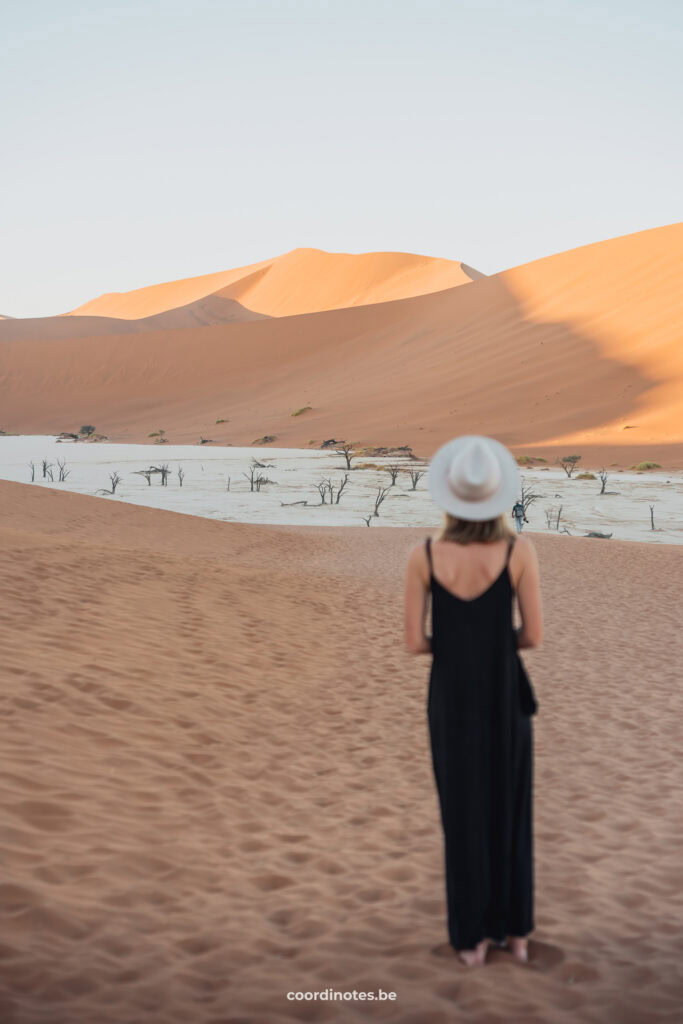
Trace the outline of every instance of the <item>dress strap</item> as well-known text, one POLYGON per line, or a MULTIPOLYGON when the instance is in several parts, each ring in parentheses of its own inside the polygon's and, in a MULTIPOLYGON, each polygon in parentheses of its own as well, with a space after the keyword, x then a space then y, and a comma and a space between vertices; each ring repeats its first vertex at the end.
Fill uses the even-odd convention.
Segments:
POLYGON ((516 538, 513 535, 509 540, 506 558, 505 565, 506 566, 508 565, 511 554, 516 538))
POLYGON ((433 574, 433 569, 431 549, 431 537, 426 538, 426 549, 428 561, 429 562, 430 574, 433 574))

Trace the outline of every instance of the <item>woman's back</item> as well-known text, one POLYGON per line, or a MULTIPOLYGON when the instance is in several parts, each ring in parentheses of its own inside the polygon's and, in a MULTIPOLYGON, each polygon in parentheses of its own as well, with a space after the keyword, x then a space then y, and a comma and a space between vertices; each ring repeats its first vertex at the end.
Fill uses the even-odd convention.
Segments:
MULTIPOLYGON (((465 545, 446 540, 432 540, 431 545, 434 574, 441 585, 462 600, 472 600, 485 591, 496 579, 504 568, 509 541, 507 537, 491 542, 472 542, 465 545)), ((509 564, 510 576, 514 586, 512 567, 513 550, 509 564)))
POLYGON ((516 594, 523 626, 519 647, 534 647, 540 644, 542 637, 542 621, 538 558, 532 543, 526 538, 512 534, 494 541, 463 544, 447 540, 431 540, 432 573, 438 585, 462 602, 477 600, 496 582, 505 570, 509 542, 514 537, 515 541, 506 564, 512 589, 516 594))

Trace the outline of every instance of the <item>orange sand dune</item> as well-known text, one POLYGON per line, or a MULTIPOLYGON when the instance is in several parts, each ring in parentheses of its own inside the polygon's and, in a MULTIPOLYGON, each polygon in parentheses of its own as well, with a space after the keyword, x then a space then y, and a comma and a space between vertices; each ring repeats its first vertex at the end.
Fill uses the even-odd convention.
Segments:
MULTIPOLYGON (((170 442, 191 443, 201 436, 240 446, 271 435, 276 446, 305 446, 331 437, 362 445, 411 445, 417 455, 429 456, 439 444, 458 433, 486 433, 497 437, 517 454, 562 455, 578 451, 585 466, 653 459, 667 468, 683 468, 683 349, 680 344, 683 292, 680 287, 683 225, 673 225, 576 249, 458 287, 396 301, 241 323, 82 338, 7 340, 0 346, 3 379, 2 430, 58 433, 88 421, 115 440, 144 441, 151 430, 163 427, 170 442), (291 413, 309 404, 312 409, 296 417, 291 413)), ((267 285, 263 270, 253 289, 267 285)), ((247 302, 247 296, 235 292, 231 301, 247 302)))
POLYGON ((386 301, 428 293, 468 283, 485 276, 459 262, 401 253, 336 254, 313 249, 298 249, 274 259, 223 272, 161 284, 124 293, 107 293, 69 313, 54 317, 15 319, 0 325, 0 340, 42 339, 47 340, 108 334, 137 333, 142 331, 190 328, 296 314, 386 301))
POLYGON ((248 310, 270 316, 284 316, 380 302, 432 292, 466 283, 483 276, 458 262, 404 253, 379 252, 354 255, 302 248, 268 261, 220 273, 162 284, 123 293, 106 294, 74 310, 70 315, 93 315, 131 319, 145 317, 182 307, 211 295, 237 300, 248 310))
POLYGON ((532 534, 539 556, 545 613, 544 646, 523 655, 540 700, 535 732, 536 925, 528 968, 495 950, 484 969, 470 971, 447 954, 442 837, 426 729, 428 658, 407 655, 403 641, 403 573, 408 550, 429 531, 409 529, 286 528, 229 524, 0 481, 0 678, 2 694, 0 1016, 4 1024, 289 1024, 293 1021, 334 1024, 376 1020, 394 1024, 512 1021, 551 1024, 674 1024, 683 1003, 683 967, 680 954, 683 843, 679 605, 683 548, 532 534), (379 991, 397 993, 392 1005, 292 1003, 288 991, 379 991))

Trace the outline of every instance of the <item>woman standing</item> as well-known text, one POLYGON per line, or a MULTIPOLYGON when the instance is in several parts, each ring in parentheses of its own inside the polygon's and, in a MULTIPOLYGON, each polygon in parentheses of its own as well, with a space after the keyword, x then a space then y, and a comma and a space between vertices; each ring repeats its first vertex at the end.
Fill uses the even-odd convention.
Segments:
POLYGON ((537 647, 543 638, 538 561, 533 544, 509 529, 504 515, 519 492, 519 470, 513 455, 497 440, 477 435, 462 435, 439 448, 431 462, 427 481, 432 498, 446 514, 440 535, 416 546, 409 555, 406 580, 406 644, 411 653, 432 653, 427 710, 433 765, 443 828, 449 941, 467 966, 484 964, 489 943, 506 944, 516 958, 527 961, 527 936, 534 928, 532 800, 533 739, 531 718, 537 703, 517 649, 537 647), (432 593, 432 635, 425 637, 427 594, 432 593), (522 625, 518 631, 513 628, 512 604, 516 592, 522 625))

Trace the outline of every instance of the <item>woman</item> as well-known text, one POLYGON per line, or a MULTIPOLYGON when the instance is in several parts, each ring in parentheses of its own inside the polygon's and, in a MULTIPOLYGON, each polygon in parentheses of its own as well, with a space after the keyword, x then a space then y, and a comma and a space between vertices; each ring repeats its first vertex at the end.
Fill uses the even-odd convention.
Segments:
POLYGON ((412 548, 407 565, 405 615, 406 644, 412 654, 432 653, 427 709, 433 766, 443 826, 449 941, 467 966, 483 965, 490 942, 506 945, 522 963, 528 960, 527 935, 533 930, 532 721, 537 705, 517 649, 538 647, 543 637, 538 562, 534 546, 509 528, 504 515, 520 490, 519 469, 513 456, 498 440, 477 435, 462 435, 439 448, 431 462, 427 481, 432 498, 446 514, 442 532, 412 548), (516 592, 522 625, 517 631, 513 628, 512 601, 516 592), (428 593, 432 598, 432 632, 424 635, 428 593))

